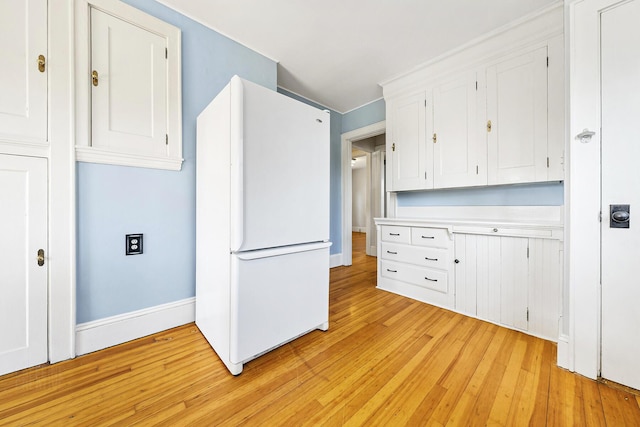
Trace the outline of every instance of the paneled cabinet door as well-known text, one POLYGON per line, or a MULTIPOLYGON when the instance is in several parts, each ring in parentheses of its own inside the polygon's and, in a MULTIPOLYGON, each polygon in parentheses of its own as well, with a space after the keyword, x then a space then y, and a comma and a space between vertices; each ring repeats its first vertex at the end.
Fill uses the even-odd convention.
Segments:
POLYGON ((547 99, 548 95, 547 76, 547 45, 535 50, 505 60, 487 68, 486 75, 487 83, 487 124, 488 158, 488 184, 501 184, 543 181, 547 180, 548 158, 547 144, 548 138, 547 99))
POLYGON ((167 135, 167 76, 166 39, 142 28, 92 8, 91 20, 92 108, 92 147, 141 155, 166 157, 168 148, 167 135))
POLYGON ((482 123, 479 116, 484 117, 484 98, 479 91, 484 91, 484 85, 478 85, 475 70, 445 83, 435 86, 433 90, 433 135, 428 135, 427 139, 432 142, 434 154, 434 188, 444 188, 470 186, 486 184, 486 147, 483 134, 479 134, 478 130, 482 123))
POLYGON ((528 330, 528 300, 529 278, 528 239, 524 238, 455 234, 455 258, 459 262, 455 263, 456 309, 460 312, 522 330, 528 330))
POLYGON ((391 156, 391 191, 397 191, 433 188, 433 172, 431 167, 433 151, 431 144, 426 144, 426 116, 431 114, 431 104, 426 102, 425 92, 393 100, 390 104, 388 114, 391 118, 390 135, 387 144, 387 157, 391 156))
POLYGON ((44 144, 47 140, 47 0, 0 0, 0 140, 44 144))

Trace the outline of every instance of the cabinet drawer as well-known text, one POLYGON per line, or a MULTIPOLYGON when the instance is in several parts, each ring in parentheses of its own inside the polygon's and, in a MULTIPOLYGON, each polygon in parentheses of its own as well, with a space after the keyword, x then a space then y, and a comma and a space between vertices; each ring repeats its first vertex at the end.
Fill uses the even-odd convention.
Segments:
POLYGON ((419 247, 383 242, 381 244, 381 255, 382 259, 413 264, 424 267, 443 269, 447 269, 448 257, 448 251, 445 249, 425 247, 419 247))
POLYGON ((411 243, 411 230, 409 227, 395 226, 382 226, 381 229, 382 233, 381 240, 389 242, 404 243, 408 244, 411 243))
POLYGON ((444 293, 448 293, 448 277, 446 271, 436 270, 400 263, 385 260, 381 260, 381 275, 387 278, 406 282, 414 285, 444 293))
POLYGON ((415 245, 435 247, 446 248, 450 247, 450 241, 448 232, 446 229, 438 228, 427 228, 411 227, 411 242, 415 245))

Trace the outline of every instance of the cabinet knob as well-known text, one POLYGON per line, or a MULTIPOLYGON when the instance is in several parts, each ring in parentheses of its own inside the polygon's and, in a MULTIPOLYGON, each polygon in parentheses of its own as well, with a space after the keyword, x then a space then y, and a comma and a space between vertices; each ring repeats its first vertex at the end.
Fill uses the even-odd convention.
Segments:
POLYGON ((459 259, 455 259, 454 261, 456 264, 460 263, 460 260, 459 259))

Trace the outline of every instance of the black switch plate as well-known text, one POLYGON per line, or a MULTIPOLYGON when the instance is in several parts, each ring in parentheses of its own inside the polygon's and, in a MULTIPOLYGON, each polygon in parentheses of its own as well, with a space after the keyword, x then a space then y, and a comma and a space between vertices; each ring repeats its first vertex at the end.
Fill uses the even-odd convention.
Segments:
POLYGON ((137 255, 143 253, 143 234, 129 234, 125 236, 126 238, 126 255, 137 255))

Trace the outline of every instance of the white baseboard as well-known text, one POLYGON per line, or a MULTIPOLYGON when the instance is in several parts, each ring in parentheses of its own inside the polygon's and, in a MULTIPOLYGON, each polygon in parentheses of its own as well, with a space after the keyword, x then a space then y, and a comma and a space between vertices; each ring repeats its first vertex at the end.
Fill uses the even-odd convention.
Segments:
POLYGON ((574 368, 570 362, 571 362, 569 347, 569 336, 562 334, 560 334, 557 345, 557 365, 562 368, 566 369, 573 372, 574 368))
POLYGON ((106 318, 76 325, 76 355, 85 354, 106 348, 195 321, 195 297, 106 318))
POLYGON ((352 228, 352 232, 362 233, 366 233, 366 227, 361 227, 353 226, 352 228))
POLYGON ((340 254, 336 254, 330 255, 330 268, 338 267, 343 265, 342 254, 343 253, 338 253, 340 254))

